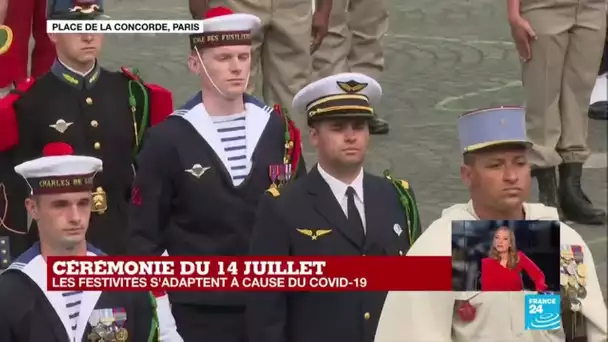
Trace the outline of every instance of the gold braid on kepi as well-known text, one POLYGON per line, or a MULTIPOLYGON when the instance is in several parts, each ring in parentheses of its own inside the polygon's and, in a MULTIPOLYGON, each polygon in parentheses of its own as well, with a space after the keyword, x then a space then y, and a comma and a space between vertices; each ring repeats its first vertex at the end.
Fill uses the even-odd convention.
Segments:
POLYGON ((5 25, 0 25, 0 55, 6 53, 9 49, 12 43, 13 39, 13 33, 10 27, 9 27, 5 25))

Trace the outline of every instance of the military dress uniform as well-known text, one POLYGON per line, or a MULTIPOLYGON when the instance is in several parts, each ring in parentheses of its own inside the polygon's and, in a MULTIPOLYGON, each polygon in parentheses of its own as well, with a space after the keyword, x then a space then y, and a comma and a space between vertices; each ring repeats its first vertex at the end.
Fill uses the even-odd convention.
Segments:
MULTIPOLYGON (((5 272, 0 274, 0 341, 7 342, 63 341, 78 342, 117 341, 154 342, 159 341, 159 322, 157 318, 155 297, 149 292, 54 291, 47 290, 47 264, 39 241, 15 260, 5 272)), ((15 171, 24 178, 33 195, 42 196, 67 193, 92 191, 93 179, 102 168, 102 160, 87 156, 65 155, 74 151, 65 151, 66 144, 54 143, 45 147, 45 156, 33 160, 27 161, 15 167, 15 171)), ((86 255, 92 256, 104 255, 101 251, 91 245, 87 245, 86 255)), ((179 338, 165 341, 180 341, 179 338)))
MULTIPOLYGON (((375 79, 379 79, 384 69, 384 54, 382 42, 388 30, 389 16, 385 0, 334 0, 330 16, 328 33, 317 51, 312 55, 313 75, 314 81, 337 73, 348 72, 362 73, 375 79)), ((370 133, 375 134, 386 134, 389 130, 389 124, 380 118, 376 118, 370 122, 370 133)))
MULTIPOLYGON (((135 178, 130 217, 130 250, 141 255, 160 255, 165 251, 172 256, 187 255, 242 256, 249 254, 249 243, 258 200, 271 185, 280 186, 307 172, 301 154, 300 133, 287 117, 251 96, 244 94, 245 113, 225 116, 213 116, 208 114, 200 92, 165 121, 149 130, 138 159, 139 170, 135 178)), ((243 342, 246 338, 244 321, 245 303, 244 294, 231 292, 175 292, 169 294, 178 329, 185 341, 243 342)), ((260 23, 257 17, 247 14, 234 14, 220 8, 210 9, 203 23, 205 33, 190 36, 192 49, 210 49, 220 46, 251 44, 249 32, 260 23)))
MULTIPOLYGON (((92 221, 87 239, 109 254, 123 254, 125 250, 127 211, 134 171, 133 158, 141 142, 144 130, 149 126, 161 121, 173 111, 172 97, 169 91, 155 85, 145 84, 125 68, 120 72, 112 72, 100 67, 99 62, 85 75, 78 74, 60 60, 56 60, 51 71, 38 79, 29 79, 17 85, 16 89, 0 101, 0 236, 10 248, 4 248, 3 269, 9 265, 11 256, 15 257, 28 249, 37 237, 34 224, 31 228, 22 202, 29 191, 12 170, 13 165, 40 156, 44 145, 50 142, 65 142, 70 144, 77 154, 94 156, 104 160, 104 170, 95 180, 92 221)), ((51 1, 49 18, 69 18, 71 3, 64 3, 68 7, 53 6, 51 1)), ((103 15, 103 8, 95 4, 97 9, 75 18, 94 18, 103 15)))
POLYGON ((590 154, 588 143, 588 105, 600 63, 606 32, 606 0, 521 0, 521 17, 528 21, 538 38, 530 42, 531 59, 523 63, 522 79, 525 92, 526 122, 528 134, 534 145, 531 155, 531 161, 534 168, 533 175, 537 178, 539 186, 539 200, 549 206, 560 207, 566 219, 580 223, 601 225, 606 222, 606 212, 594 207, 581 188, 583 166, 590 154), (558 170, 559 180, 555 177, 558 170))
MULTIPOLYGON (((316 165, 307 175, 283 189, 271 188, 261 202, 257 214, 251 244, 252 255, 279 256, 359 256, 363 255, 390 256, 405 255, 419 231, 419 217, 413 193, 407 182, 392 179, 390 175, 379 177, 362 171, 350 186, 332 177, 321 165, 316 165)), ((379 292, 284 293, 280 292, 250 293, 248 305, 249 342, 372 342, 386 293, 379 292)), ((381 89, 376 81, 364 75, 347 73, 328 77, 308 85, 295 97, 293 107, 307 114, 309 122, 326 118, 373 117, 373 105, 380 99, 381 89)))
MULTIPOLYGON (((562 328, 554 330, 525 330, 525 315, 526 310, 525 296, 531 292, 523 291, 497 292, 464 291, 460 292, 394 291, 388 293, 379 323, 375 342, 481 342, 492 341, 509 342, 606 341, 608 317, 596 269, 590 249, 579 233, 564 223, 560 223, 561 265, 557 263, 553 266, 561 270, 560 282, 563 288, 562 298, 562 328), (586 337, 575 341, 574 337, 586 337)), ((461 153, 475 152, 502 145, 514 145, 529 146, 526 133, 524 112, 522 108, 507 108, 503 107, 476 111, 460 117, 458 125, 461 153)), ((475 209, 475 204, 472 199, 466 203, 455 204, 443 211, 441 217, 433 222, 424 232, 409 251, 407 256, 452 256, 452 221, 481 220, 475 209)), ((539 203, 523 203, 521 208, 525 215, 525 220, 544 221, 560 220, 557 210, 539 203)), ((504 219, 496 216, 496 220, 504 219)))

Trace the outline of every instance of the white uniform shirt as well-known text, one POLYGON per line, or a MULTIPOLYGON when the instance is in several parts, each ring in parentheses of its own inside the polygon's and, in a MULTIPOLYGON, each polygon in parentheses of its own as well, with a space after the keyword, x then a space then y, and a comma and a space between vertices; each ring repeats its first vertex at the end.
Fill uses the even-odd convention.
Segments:
POLYGON ((347 184, 339 180, 332 176, 323 169, 319 163, 317 167, 322 178, 326 181, 347 218, 348 216, 348 198, 346 194, 348 187, 352 187, 355 191, 355 205, 359 213, 365 232, 366 230, 366 222, 364 204, 363 200, 364 196, 363 191, 363 168, 356 178, 351 184, 347 184))

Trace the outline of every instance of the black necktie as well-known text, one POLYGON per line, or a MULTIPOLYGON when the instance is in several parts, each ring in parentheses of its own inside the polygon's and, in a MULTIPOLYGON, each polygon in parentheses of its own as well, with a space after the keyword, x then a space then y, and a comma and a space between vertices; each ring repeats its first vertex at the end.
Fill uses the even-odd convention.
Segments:
POLYGON ((348 187, 346 192, 347 198, 347 203, 348 221, 350 225, 361 244, 365 241, 365 232, 360 214, 355 204, 355 191, 353 187, 348 187))

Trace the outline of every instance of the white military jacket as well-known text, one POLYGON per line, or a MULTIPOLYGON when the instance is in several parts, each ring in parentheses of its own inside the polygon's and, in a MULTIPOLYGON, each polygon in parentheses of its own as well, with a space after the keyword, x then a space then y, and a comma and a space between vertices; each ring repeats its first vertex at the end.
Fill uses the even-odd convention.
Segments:
MULTIPOLYGON (((518 292, 422 292, 395 291, 389 292, 379 322, 375 342, 532 342, 565 341, 563 329, 552 331, 532 331, 524 329, 524 291, 518 292), (475 319, 471 322, 462 322, 455 309, 456 300, 468 300, 477 309, 475 319)), ((586 317, 586 327, 579 327, 586 329, 589 342, 607 341, 607 310, 604 302, 591 252, 579 234, 566 224, 561 223, 560 239, 562 245, 577 245, 582 247, 587 271, 587 296, 581 300, 581 313, 586 317)), ((478 220, 470 200, 469 203, 455 205, 443 211, 442 217, 434 222, 420 237, 408 252, 407 256, 451 256, 452 249, 451 238, 451 225, 453 220, 478 220)), ((557 209, 539 204, 524 203, 524 208, 527 220, 558 220, 557 209)))

